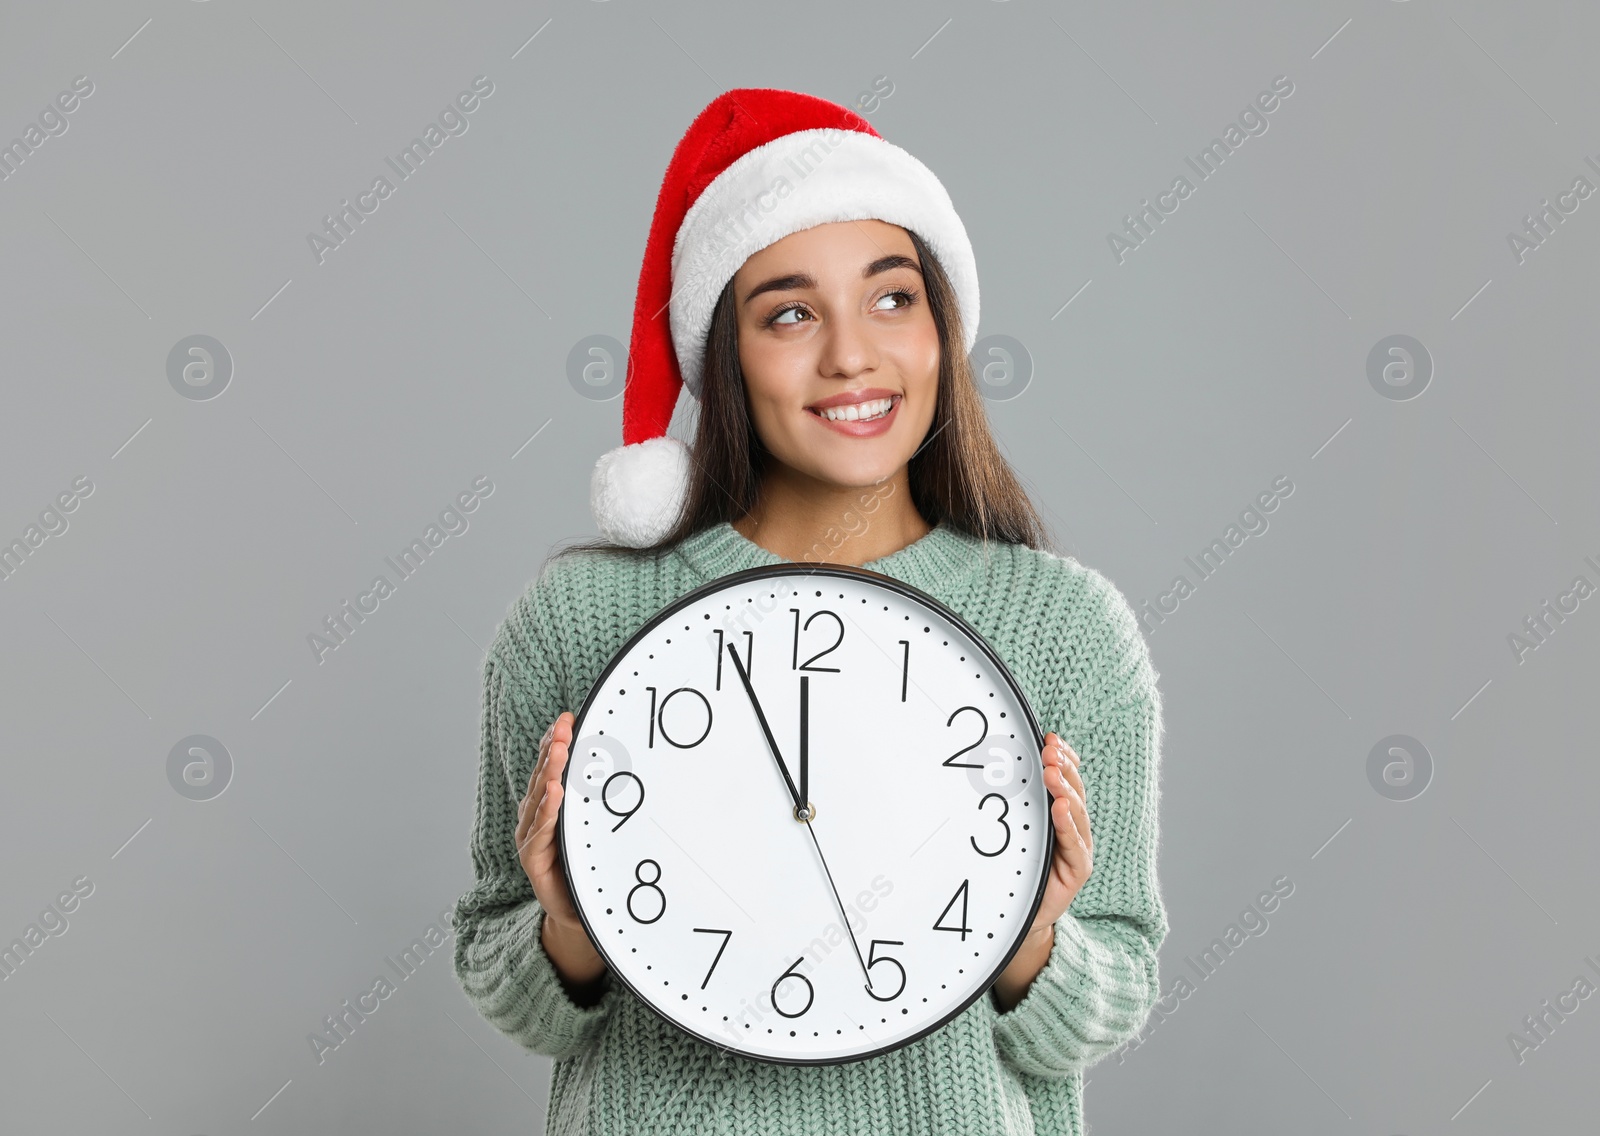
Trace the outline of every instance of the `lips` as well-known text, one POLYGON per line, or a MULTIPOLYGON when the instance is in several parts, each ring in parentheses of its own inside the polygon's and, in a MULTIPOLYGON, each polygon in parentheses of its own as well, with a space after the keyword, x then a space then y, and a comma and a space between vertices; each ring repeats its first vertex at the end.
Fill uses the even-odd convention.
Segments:
POLYGON ((901 393, 884 390, 870 389, 836 395, 806 408, 823 425, 833 431, 855 437, 872 437, 886 432, 894 422, 903 399, 901 393))

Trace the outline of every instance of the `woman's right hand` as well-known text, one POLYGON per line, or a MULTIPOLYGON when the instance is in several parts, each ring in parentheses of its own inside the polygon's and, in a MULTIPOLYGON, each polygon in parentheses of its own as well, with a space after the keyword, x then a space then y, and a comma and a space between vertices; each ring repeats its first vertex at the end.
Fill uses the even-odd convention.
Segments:
POLYGON ((561 778, 568 759, 575 717, 570 711, 561 713, 543 736, 526 794, 519 805, 515 838, 520 861, 544 913, 541 943, 563 981, 575 986, 592 982, 602 975, 606 965, 585 930, 572 898, 555 843, 556 822, 563 794, 561 778))

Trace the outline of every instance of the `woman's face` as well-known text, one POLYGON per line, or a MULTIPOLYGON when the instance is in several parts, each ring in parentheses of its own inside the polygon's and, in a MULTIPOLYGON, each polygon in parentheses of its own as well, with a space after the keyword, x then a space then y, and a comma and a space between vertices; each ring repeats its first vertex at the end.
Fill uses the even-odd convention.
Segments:
POLYGON ((733 277, 739 350, 755 430, 772 455, 789 468, 833 486, 862 487, 882 483, 904 466, 926 437, 934 416, 940 360, 938 337, 912 241, 904 228, 878 220, 826 223, 790 235, 751 256, 733 277), (828 420, 825 409, 840 419, 854 414, 858 420, 828 420))

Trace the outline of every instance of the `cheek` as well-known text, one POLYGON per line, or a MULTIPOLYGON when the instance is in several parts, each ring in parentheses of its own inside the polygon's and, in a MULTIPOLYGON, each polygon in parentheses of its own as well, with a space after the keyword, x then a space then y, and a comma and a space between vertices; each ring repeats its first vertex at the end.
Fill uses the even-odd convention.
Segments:
POLYGON ((906 340, 902 357, 902 365, 908 384, 930 395, 937 389, 940 353, 937 329, 930 317, 917 329, 917 333, 906 340))
POLYGON ((757 435, 768 449, 776 453, 787 448, 783 444, 783 417, 778 407, 757 392, 752 391, 750 395, 750 410, 751 420, 757 435))
POLYGON ((792 416, 799 399, 787 377, 784 360, 775 354, 741 349, 741 365, 744 370, 746 395, 751 419, 757 435, 768 449, 779 454, 787 453, 791 447, 786 438, 797 428, 792 416))
POLYGON ((742 339, 739 352, 746 387, 753 408, 762 404, 773 406, 784 403, 792 397, 790 392, 797 384, 795 377, 799 364, 793 352, 787 352, 770 342, 748 345, 742 339))

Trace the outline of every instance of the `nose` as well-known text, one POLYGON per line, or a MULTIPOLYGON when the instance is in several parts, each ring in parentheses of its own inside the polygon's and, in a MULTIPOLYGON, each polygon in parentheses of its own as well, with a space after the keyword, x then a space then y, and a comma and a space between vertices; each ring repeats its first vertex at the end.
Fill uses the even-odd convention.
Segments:
POLYGON ((825 376, 847 379, 875 370, 878 363, 878 353, 869 320, 862 314, 850 314, 830 320, 822 329, 823 343, 819 361, 819 370, 825 376))

